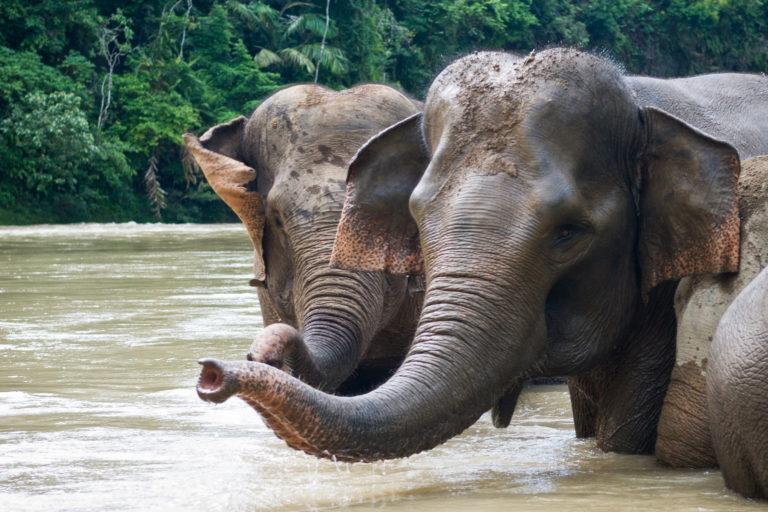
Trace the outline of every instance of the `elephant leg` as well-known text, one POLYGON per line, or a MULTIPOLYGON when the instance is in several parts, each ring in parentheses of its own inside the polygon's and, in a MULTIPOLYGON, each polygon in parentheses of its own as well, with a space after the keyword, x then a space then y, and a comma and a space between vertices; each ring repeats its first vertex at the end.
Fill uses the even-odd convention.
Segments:
POLYGON ((676 360, 660 417, 656 447, 656 458, 664 464, 674 467, 696 468, 717 466, 709 425, 705 378, 709 345, 725 306, 731 300, 720 291, 733 277, 705 275, 684 278, 679 283, 675 299, 677 323, 676 360))
POLYGON ((675 467, 703 468, 717 466, 709 425, 705 375, 708 363, 704 360, 700 367, 693 360, 683 365, 676 365, 672 372, 669 388, 665 397, 658 427, 658 435, 655 452, 658 460, 663 463, 675 467))
POLYGON ((579 438, 587 438, 596 436, 595 427, 598 413, 597 408, 597 398, 599 395, 598 390, 595 385, 596 379, 591 374, 569 377, 567 380, 569 390, 576 435, 579 438))
POLYGON ((649 454, 653 452, 657 434, 657 425, 675 356, 675 341, 676 327, 673 303, 675 283, 661 284, 651 291, 649 299, 627 337, 617 348, 617 356, 603 365, 569 379, 577 435, 584 437, 592 435, 596 437, 598 447, 603 450, 624 453, 649 454))

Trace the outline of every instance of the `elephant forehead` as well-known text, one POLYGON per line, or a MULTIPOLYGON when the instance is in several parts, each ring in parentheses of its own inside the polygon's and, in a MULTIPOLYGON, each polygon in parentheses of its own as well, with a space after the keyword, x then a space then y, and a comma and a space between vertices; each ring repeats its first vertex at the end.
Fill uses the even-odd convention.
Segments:
POLYGON ((359 91, 354 94, 344 93, 326 94, 322 101, 315 101, 310 105, 295 101, 291 104, 276 102, 254 113, 246 129, 246 137, 257 142, 260 162, 280 162, 291 161, 298 162, 304 167, 331 165, 345 169, 349 160, 363 143, 384 128, 415 112, 416 108, 410 100, 391 88, 386 88, 374 96, 375 89, 367 88, 366 95, 359 91))
POLYGON ((488 85, 497 85, 514 74, 517 68, 522 61, 521 57, 510 53, 498 52, 475 52, 457 60, 444 69, 436 78, 429 90, 427 97, 427 104, 431 98, 441 96, 446 92, 448 87, 454 84, 462 88, 481 87, 488 85))
POLYGON ((369 127, 373 125, 388 125, 414 112, 416 108, 411 100, 392 87, 376 84, 367 84, 340 91, 334 91, 318 85, 304 84, 283 89, 269 98, 256 109, 253 117, 260 118, 260 123, 279 123, 279 119, 287 117, 292 124, 303 129, 324 126, 338 128, 361 126, 369 127))
POLYGON ((330 165, 323 165, 310 168, 303 168, 297 167, 285 170, 278 175, 268 194, 268 202, 270 208, 285 209, 293 208, 297 204, 310 202, 317 203, 334 203, 340 210, 346 190, 345 169, 330 165))
POLYGON ((514 55, 495 52, 481 52, 459 59, 438 76, 430 90, 425 109, 425 127, 451 126, 459 130, 474 131, 480 130, 503 131, 528 118, 532 110, 549 104, 573 120, 585 116, 592 117, 617 110, 622 116, 629 101, 624 101, 623 80, 619 69, 610 62, 593 55, 573 49, 554 48, 538 54, 534 52, 523 58, 514 55), (443 118, 441 123, 431 121, 443 118))
POLYGON ((478 52, 458 60, 441 73, 436 79, 429 91, 425 106, 425 118, 438 117, 447 113, 464 117, 479 111, 490 113, 497 112, 510 98, 521 59, 515 55, 496 52, 478 52))

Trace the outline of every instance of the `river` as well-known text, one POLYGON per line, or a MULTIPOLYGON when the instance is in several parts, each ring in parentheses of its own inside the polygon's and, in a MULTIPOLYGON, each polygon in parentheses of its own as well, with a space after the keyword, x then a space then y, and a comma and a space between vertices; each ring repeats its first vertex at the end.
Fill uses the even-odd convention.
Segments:
POLYGON ((265 427, 256 413, 238 399, 216 406, 201 402, 194 391, 201 356, 242 360, 253 336, 262 326, 256 292, 249 285, 253 249, 241 225, 84 224, 61 226, 0 227, 0 511, 256 511, 343 510, 434 511, 667 510, 716 511, 768 510, 768 505, 744 500, 725 489, 719 471, 672 470, 658 466, 651 457, 606 454, 596 448, 593 440, 575 440, 567 391, 563 385, 526 389, 509 429, 494 429, 487 415, 460 436, 431 451, 404 459, 368 464, 348 464, 316 459, 288 448, 265 427))

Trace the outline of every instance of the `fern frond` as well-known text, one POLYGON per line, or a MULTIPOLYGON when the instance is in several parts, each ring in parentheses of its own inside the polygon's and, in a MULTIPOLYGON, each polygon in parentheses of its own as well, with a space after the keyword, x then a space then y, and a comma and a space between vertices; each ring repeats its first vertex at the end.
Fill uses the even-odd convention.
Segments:
MULTIPOLYGON (((332 46, 326 44, 322 53, 322 57, 321 66, 327 68, 334 74, 341 74, 347 71, 348 60, 340 48, 332 46)), ((299 49, 302 53, 315 63, 320 57, 321 44, 313 43, 312 44, 302 45, 299 49)))
POLYGON ((149 158, 148 165, 144 178, 145 185, 147 192, 147 196, 149 203, 155 214, 156 220, 162 220, 162 211, 166 206, 166 193, 161 187, 158 175, 158 160, 154 154, 149 158))
POLYGON ((259 68, 264 68, 274 64, 282 62, 282 59, 280 55, 265 48, 262 48, 259 53, 255 55, 253 59, 255 64, 259 68))
POLYGON ((283 61, 291 64, 296 67, 303 67, 309 74, 313 73, 315 69, 315 65, 312 60, 299 49, 293 48, 287 48, 279 51, 279 55, 282 57, 283 61))

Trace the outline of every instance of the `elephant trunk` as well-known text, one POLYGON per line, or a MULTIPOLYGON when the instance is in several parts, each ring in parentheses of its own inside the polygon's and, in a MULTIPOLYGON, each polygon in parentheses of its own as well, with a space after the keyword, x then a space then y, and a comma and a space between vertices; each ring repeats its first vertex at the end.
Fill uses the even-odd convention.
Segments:
MULTIPOLYGON (((352 373, 369 347, 372 338, 385 319, 384 303, 388 292, 385 275, 378 273, 361 273, 329 268, 328 262, 333 244, 340 206, 326 206, 327 211, 312 214, 311 222, 298 213, 286 218, 286 225, 292 226, 296 271, 293 290, 297 325, 301 332, 294 331, 295 337, 285 357, 284 366, 307 383, 327 391, 336 390, 352 373)), ((327 200, 342 201, 344 190, 328 195, 327 200)))
POLYGON ((308 382, 322 389, 335 390, 354 370, 370 345, 373 335, 380 326, 384 315, 384 301, 386 292, 383 274, 357 273, 324 268, 321 272, 315 272, 311 278, 303 280, 301 298, 298 304, 300 323, 308 357, 312 362, 317 375, 321 377, 322 381, 308 382))
POLYGON ((394 376, 378 388, 364 395, 345 397, 330 395, 313 388, 270 366, 248 362, 221 362, 209 359, 201 361, 203 368, 198 385, 198 393, 203 400, 221 402, 234 395, 240 397, 261 413, 268 426, 291 446, 316 456, 348 461, 369 461, 407 456, 436 446, 461 432, 476 421, 506 390, 514 378, 529 368, 538 354, 530 340, 539 323, 534 321, 521 323, 526 328, 516 333, 499 331, 500 319, 489 318, 486 313, 493 303, 481 297, 472 283, 438 279, 431 283, 420 326, 409 354, 394 376), (488 357, 483 345, 497 351, 488 357), (514 346, 521 350, 515 355, 514 346))

